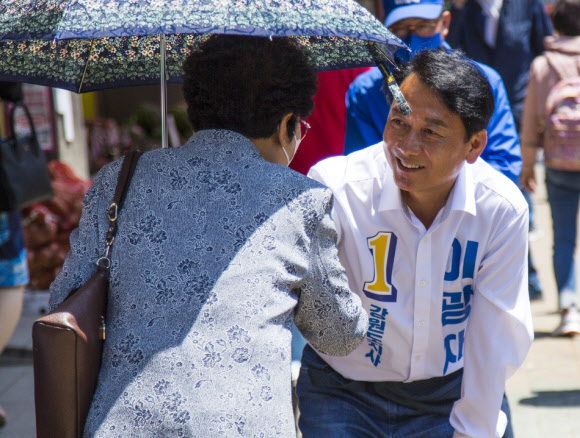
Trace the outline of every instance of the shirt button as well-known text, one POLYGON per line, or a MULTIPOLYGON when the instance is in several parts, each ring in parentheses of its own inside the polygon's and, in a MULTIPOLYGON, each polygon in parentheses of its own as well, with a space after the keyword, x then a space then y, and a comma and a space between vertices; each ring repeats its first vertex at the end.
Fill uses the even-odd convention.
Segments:
POLYGON ((418 324, 419 327, 423 327, 424 325, 424 321, 419 321, 418 324))
POLYGON ((414 357, 415 362, 419 362, 421 358, 421 356, 415 356, 415 359, 414 357))
POLYGON ((424 287, 426 285, 426 281, 422 280, 419 282, 419 286, 421 287, 424 287))

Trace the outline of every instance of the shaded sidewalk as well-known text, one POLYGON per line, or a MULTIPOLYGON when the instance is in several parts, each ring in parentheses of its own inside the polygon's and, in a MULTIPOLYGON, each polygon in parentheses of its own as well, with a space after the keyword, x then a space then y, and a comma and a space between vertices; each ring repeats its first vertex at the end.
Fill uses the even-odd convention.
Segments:
POLYGON ((31 331, 33 322, 48 308, 48 293, 27 292, 25 294, 25 301, 22 316, 14 334, 4 352, 0 357, 0 403, 8 414, 8 421, 5 427, 0 429, 0 438, 32 438, 36 436, 34 401, 34 392, 32 358, 32 346, 31 331))

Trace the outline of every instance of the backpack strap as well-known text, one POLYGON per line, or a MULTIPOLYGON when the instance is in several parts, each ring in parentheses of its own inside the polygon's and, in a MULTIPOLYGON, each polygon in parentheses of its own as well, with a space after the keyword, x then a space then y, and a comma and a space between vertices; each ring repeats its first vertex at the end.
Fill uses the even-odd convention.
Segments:
POLYGON ((557 74, 560 80, 575 76, 580 76, 580 56, 573 56, 561 54, 557 52, 545 51, 544 56, 548 64, 557 74))

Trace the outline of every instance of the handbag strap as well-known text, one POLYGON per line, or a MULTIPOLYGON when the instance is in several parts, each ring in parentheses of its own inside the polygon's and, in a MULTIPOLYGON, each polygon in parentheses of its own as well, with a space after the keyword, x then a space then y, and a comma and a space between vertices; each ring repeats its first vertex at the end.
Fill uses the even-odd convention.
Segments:
POLYGON ((20 108, 23 110, 27 120, 28 121, 32 139, 33 140, 31 145, 35 154, 38 155, 41 151, 33 119, 30 112, 28 106, 21 100, 14 103, 10 112, 9 118, 9 122, 10 134, 14 142, 14 148, 17 154, 19 153, 18 149, 18 138, 16 133, 15 120, 15 115, 18 108, 20 108))
POLYGON ((143 152, 140 151, 130 151, 125 156, 120 170, 116 188, 114 194, 113 201, 108 210, 109 226, 106 236, 105 243, 106 245, 104 255, 96 262, 99 269, 109 270, 111 262, 109 256, 114 241, 114 237, 117 229, 117 222, 118 214, 123 204, 132 177, 138 161, 143 152))

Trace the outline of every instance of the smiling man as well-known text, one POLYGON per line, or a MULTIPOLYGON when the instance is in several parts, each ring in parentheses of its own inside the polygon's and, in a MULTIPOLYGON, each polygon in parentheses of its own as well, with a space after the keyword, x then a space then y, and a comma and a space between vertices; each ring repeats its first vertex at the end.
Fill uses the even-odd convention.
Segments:
MULTIPOLYGON (((452 49, 445 41, 452 22, 451 12, 445 10, 443 0, 383 0, 386 14, 385 26, 408 45, 413 56, 421 50, 440 48, 446 50, 452 49)), ((389 105, 382 90, 384 79, 379 69, 375 67, 357 77, 350 86, 346 95, 346 129, 344 149, 345 155, 381 141, 383 129, 389 113, 389 105)), ((494 95, 495 109, 486 129, 488 133, 488 144, 482 154, 482 158, 517 184, 522 164, 520 146, 513 116, 502 79, 496 71, 486 65, 478 63, 491 85, 494 95)))
POLYGON ((366 341, 347 357, 329 357, 306 346, 297 388, 301 413, 300 426, 304 437, 475 438, 504 437, 508 420, 504 391, 506 379, 521 365, 533 339, 527 284, 527 205, 518 187, 479 157, 487 142, 486 127, 494 109, 493 93, 482 71, 472 62, 453 52, 428 49, 419 53, 395 75, 412 111, 405 116, 394 102, 385 126, 382 142, 346 156, 329 158, 315 165, 308 175, 332 188, 335 196, 333 215, 339 235, 339 256, 348 273, 350 288, 359 295, 371 319, 366 341))

